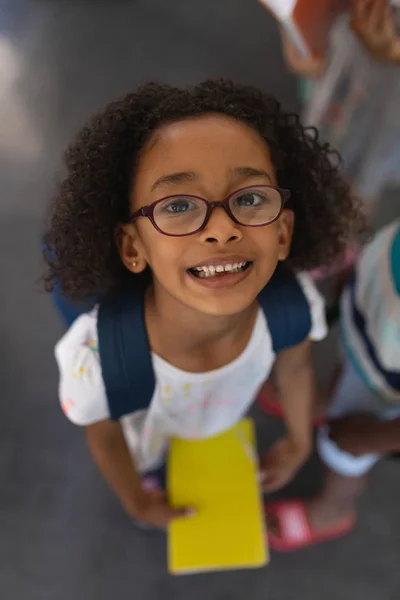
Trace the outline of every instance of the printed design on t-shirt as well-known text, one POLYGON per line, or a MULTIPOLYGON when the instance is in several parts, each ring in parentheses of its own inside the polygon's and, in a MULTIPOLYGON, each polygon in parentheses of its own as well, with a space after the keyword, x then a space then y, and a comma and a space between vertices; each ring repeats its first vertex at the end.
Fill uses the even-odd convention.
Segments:
MULTIPOLYGON (((173 389, 171 385, 163 385, 160 401, 164 404, 170 403, 173 399, 173 389)), ((184 399, 190 399, 192 396, 193 383, 186 383, 182 385, 181 394, 184 399)))
POLYGON ((172 388, 170 385, 166 385, 165 387, 164 385, 162 389, 161 402, 164 404, 170 403, 172 399, 172 395, 171 397, 172 392, 172 388))
POLYGON ((190 398, 191 396, 190 391, 192 387, 192 384, 190 383, 185 383, 183 386, 183 397, 186 398, 190 398))
MULTIPOLYGON (((267 369, 264 365, 260 365, 252 361, 243 372, 237 373, 232 373, 227 386, 224 382, 219 383, 218 379, 209 378, 195 382, 181 381, 165 381, 160 386, 158 400, 163 416, 170 424, 169 436, 174 431, 186 439, 198 439, 202 437, 204 432, 213 429, 215 422, 231 421, 237 415, 241 416, 243 407, 249 405, 249 390, 254 390, 254 398, 258 388, 266 377, 267 369)), ((166 438, 153 423, 153 428, 144 426, 143 435, 143 453, 153 456, 163 452, 166 438)))
POLYGON ((99 348, 98 345, 97 340, 91 337, 87 337, 82 345, 89 348, 92 352, 97 353, 99 352, 99 348))
POLYGON ((227 398, 220 398, 215 401, 215 403, 216 405, 221 406, 230 406, 234 404, 235 403, 231 400, 227 398))
POLYGON ((223 392, 219 397, 208 391, 206 386, 213 383, 210 379, 197 383, 184 383, 180 385, 180 389, 175 395, 172 384, 163 386, 160 398, 160 402, 164 405, 169 404, 168 413, 171 418, 178 418, 197 410, 205 411, 213 407, 234 407, 237 403, 238 396, 247 396, 249 388, 255 382, 259 382, 265 378, 264 373, 264 368, 253 363, 250 364, 244 377, 238 378, 234 385, 235 397, 231 398, 223 392))
POLYGON ((207 409, 213 402, 212 403, 212 398, 211 394, 207 394, 204 398, 200 403, 200 405, 203 409, 207 409))
POLYGON ((75 379, 79 379, 77 378, 81 375, 86 375, 87 371, 86 367, 80 367, 77 370, 72 372, 72 377, 75 379))
POLYGON ((70 398, 63 401, 61 402, 61 406, 64 413, 67 415, 71 409, 75 407, 75 402, 70 398))
POLYGON ((76 371, 72 372, 72 377, 77 380, 80 375, 84 375, 87 373, 87 369, 85 367, 81 366, 76 371))

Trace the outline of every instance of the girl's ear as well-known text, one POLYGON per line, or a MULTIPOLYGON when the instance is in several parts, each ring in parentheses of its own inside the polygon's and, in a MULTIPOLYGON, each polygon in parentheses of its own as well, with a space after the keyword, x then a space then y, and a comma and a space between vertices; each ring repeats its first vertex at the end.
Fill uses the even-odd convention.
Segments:
POLYGON ((293 210, 285 209, 282 213, 277 222, 278 228, 278 242, 279 248, 278 257, 280 261, 286 260, 289 254, 290 250, 294 227, 295 217, 293 210))
POLYGON ((124 224, 119 226, 116 231, 116 240, 119 253, 122 261, 128 270, 134 273, 140 273, 144 271, 147 265, 147 263, 143 249, 134 224, 124 224))

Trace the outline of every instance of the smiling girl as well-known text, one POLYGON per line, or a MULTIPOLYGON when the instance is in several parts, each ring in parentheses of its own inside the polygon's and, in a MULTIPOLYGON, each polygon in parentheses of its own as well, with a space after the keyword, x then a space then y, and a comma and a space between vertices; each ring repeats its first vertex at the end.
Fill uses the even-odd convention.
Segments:
MULTIPOLYGON (((66 154, 67 175, 53 204, 47 238, 48 288, 58 284, 65 295, 79 302, 98 297, 100 305, 79 317, 55 347, 60 373, 60 400, 69 420, 86 427, 89 448, 97 465, 131 517, 161 527, 184 512, 170 508, 165 493, 147 489, 144 476, 163 464, 169 437, 203 438, 229 428, 247 412, 273 365, 285 411, 287 434, 260 459, 266 490, 277 490, 291 479, 308 456, 311 448, 310 412, 314 393, 314 374, 310 356, 310 342, 326 336, 323 301, 306 274, 294 275, 307 304, 310 326, 301 342, 275 353, 270 325, 257 300, 282 262, 293 272, 331 263, 343 251, 358 219, 357 208, 331 161, 332 151, 319 143, 315 131, 306 132, 295 115, 285 114, 275 99, 253 88, 218 80, 183 89, 150 84, 109 105, 84 127, 66 154), (118 291, 143 295, 143 317, 156 385, 147 410, 135 411, 120 418, 112 418, 99 349, 98 320, 102 299, 118 291)), ((290 288, 282 286, 282 299, 291 305, 290 288)))

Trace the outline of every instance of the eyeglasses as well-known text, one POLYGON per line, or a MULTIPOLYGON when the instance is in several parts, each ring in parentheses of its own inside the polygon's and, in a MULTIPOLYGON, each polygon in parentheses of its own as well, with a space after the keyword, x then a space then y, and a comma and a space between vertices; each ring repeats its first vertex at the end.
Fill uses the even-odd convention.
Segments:
POLYGON ((130 216, 130 223, 141 217, 147 217, 158 231, 165 235, 179 237, 195 234, 205 228, 214 208, 223 207, 231 219, 237 224, 248 227, 261 227, 272 223, 278 219, 281 214, 285 204, 290 197, 290 191, 271 186, 263 185, 242 188, 234 192, 222 201, 210 202, 201 197, 189 195, 174 195, 163 198, 149 205, 143 207, 130 216))

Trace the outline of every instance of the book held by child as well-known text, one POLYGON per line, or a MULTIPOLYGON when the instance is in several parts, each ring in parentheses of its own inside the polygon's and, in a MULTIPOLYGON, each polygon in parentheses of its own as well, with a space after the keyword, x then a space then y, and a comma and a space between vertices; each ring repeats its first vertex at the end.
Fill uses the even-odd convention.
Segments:
POLYGON ((168 462, 168 484, 170 503, 176 507, 189 505, 198 510, 193 517, 173 520, 169 527, 169 571, 175 574, 214 570, 261 567, 268 562, 268 554, 261 498, 257 475, 257 456, 255 450, 255 438, 252 420, 244 419, 222 434, 201 440, 172 439, 168 462))

